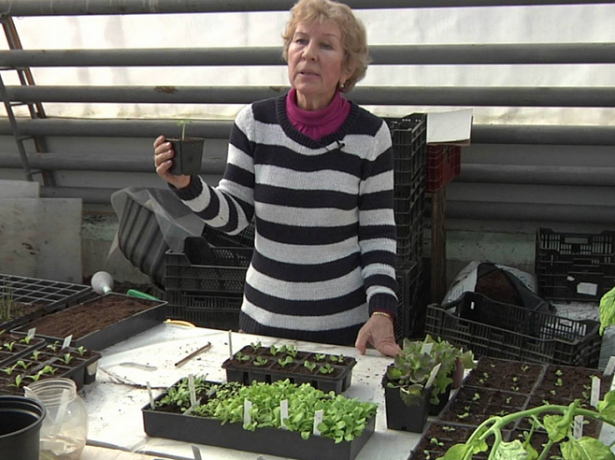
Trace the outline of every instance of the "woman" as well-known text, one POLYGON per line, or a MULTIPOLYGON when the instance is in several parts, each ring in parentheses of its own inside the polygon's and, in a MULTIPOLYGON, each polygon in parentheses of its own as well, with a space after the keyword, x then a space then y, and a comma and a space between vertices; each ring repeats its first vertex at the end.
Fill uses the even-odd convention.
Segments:
POLYGON ((255 217, 255 250, 247 275, 239 327, 246 332, 316 342, 348 345, 354 343, 362 354, 369 343, 385 355, 395 356, 399 349, 394 339, 393 324, 397 308, 395 271, 396 233, 393 210, 393 162, 389 129, 382 120, 340 96, 340 92, 349 92, 364 75, 369 61, 365 28, 347 6, 328 0, 300 0, 293 8, 284 35, 284 55, 292 88, 286 96, 254 102, 238 114, 231 134, 225 175, 215 189, 196 176, 175 176, 168 173, 175 152, 162 135, 154 142, 156 170, 158 175, 174 187, 179 198, 210 226, 230 234, 239 233, 255 217))

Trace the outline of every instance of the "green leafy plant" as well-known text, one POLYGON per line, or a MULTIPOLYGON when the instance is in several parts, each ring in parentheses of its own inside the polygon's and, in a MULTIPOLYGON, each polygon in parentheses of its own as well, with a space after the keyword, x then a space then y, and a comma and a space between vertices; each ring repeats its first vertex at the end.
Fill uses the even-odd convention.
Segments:
POLYGON ((245 355, 239 351, 234 355, 234 358, 240 362, 245 362, 250 361, 251 357, 249 355, 245 355))
POLYGON ((8 385, 10 387, 20 388, 23 382, 23 378, 21 375, 17 375, 15 378, 14 382, 8 385))
POLYGON ((39 373, 44 374, 54 375, 57 371, 57 368, 54 367, 50 365, 46 365, 43 369, 39 371, 39 373))
POLYGON ((20 361, 17 361, 16 366, 20 366, 21 368, 25 370, 29 368, 27 367, 30 367, 30 363, 28 363, 22 360, 18 360, 20 361))
POLYGON ((314 372, 314 371, 316 368, 316 363, 311 362, 307 360, 305 361, 304 362, 304 367, 308 369, 310 372, 314 372))
POLYGON ((597 459, 614 459, 609 446, 594 438, 586 436, 576 439, 574 435, 574 418, 580 415, 586 419, 593 419, 615 427, 615 390, 605 394, 604 400, 598 403, 597 411, 586 409, 580 407, 581 400, 576 400, 568 406, 547 404, 513 413, 493 416, 486 420, 473 432, 465 443, 453 445, 440 460, 471 460, 475 454, 489 452, 488 460, 541 460, 546 459, 553 446, 558 445, 565 460, 597 459), (523 441, 519 439, 509 442, 503 440, 503 429, 509 424, 525 418, 533 421, 530 429, 523 441), (538 452, 531 444, 531 438, 538 428, 544 430, 548 433, 548 442, 542 446, 542 451, 538 452), (490 448, 487 441, 490 438, 494 438, 490 448))
POLYGON ((250 346, 254 352, 257 352, 261 347, 262 346, 260 341, 259 341, 255 343, 253 341, 250 345, 250 346))
POLYGON ((253 362, 253 363, 255 366, 260 367, 267 365, 268 361, 269 360, 263 357, 259 356, 258 357, 257 356, 253 362))
POLYGON ((34 350, 36 351, 33 351, 31 358, 32 359, 35 361, 38 361, 40 355, 40 351, 38 350, 34 350))
POLYGON ((320 362, 318 361, 322 361, 326 359, 326 355, 324 354, 315 354, 314 357, 315 361, 320 362))
POLYGON ((326 363, 318 368, 318 372, 325 375, 332 374, 335 370, 335 369, 330 363, 326 363))
POLYGON ((275 345, 271 345, 270 349, 269 350, 271 355, 275 357, 277 354, 281 352, 275 345))
POLYGON ((331 362, 336 363, 343 364, 345 360, 345 358, 343 354, 338 355, 340 356, 332 355, 328 358, 331 362))
POLYGON ((441 364, 434 381, 430 400, 431 404, 438 404, 440 400, 440 395, 445 393, 447 387, 453 383, 452 377, 458 360, 467 369, 473 369, 475 365, 472 352, 462 350, 453 346, 447 341, 439 339, 435 341, 429 334, 424 341, 412 341, 404 339, 402 349, 395 359, 394 363, 388 367, 386 375, 388 388, 399 388, 401 397, 407 405, 417 405, 424 396, 425 386, 432 371, 437 365, 441 364), (423 353, 424 343, 433 343, 431 353, 423 353))
POLYGON ((0 371, 8 375, 11 375, 17 366, 17 364, 15 364, 15 365, 0 369, 0 371))
POLYGON ((277 361, 280 366, 284 368, 285 367, 295 362, 292 356, 286 356, 286 357, 278 359, 277 361))
POLYGON ((84 356, 84 355, 87 351, 87 349, 83 346, 81 346, 76 349, 77 353, 78 352, 80 356, 84 356))
POLYGON ((26 336, 19 340, 19 343, 23 343, 27 345, 29 345, 31 341, 32 337, 28 336, 26 336))
POLYGON ((72 357, 70 353, 65 353, 64 356, 59 358, 60 361, 68 365, 73 359, 73 355, 72 357))
POLYGON ((15 341, 11 341, 13 342, 8 342, 3 344, 3 347, 7 349, 9 352, 13 352, 14 347, 16 343, 15 341))
POLYGON ((294 345, 287 345, 285 350, 287 354, 293 358, 296 358, 298 351, 294 345))
POLYGON ((51 350, 54 353, 56 353, 60 345, 60 343, 61 342, 57 341, 52 344, 47 345, 46 348, 51 350))

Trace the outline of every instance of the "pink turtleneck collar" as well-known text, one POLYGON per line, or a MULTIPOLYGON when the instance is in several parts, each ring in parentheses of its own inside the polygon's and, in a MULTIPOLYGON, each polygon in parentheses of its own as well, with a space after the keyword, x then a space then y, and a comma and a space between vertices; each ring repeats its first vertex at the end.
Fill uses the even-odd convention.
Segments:
POLYGON ((299 131, 316 141, 318 141, 324 137, 337 131, 344 123, 350 112, 351 106, 350 102, 341 96, 339 91, 336 91, 333 99, 329 105, 321 110, 313 111, 302 110, 297 104, 296 97, 296 89, 292 88, 289 92, 286 99, 286 108, 287 116, 292 125, 299 131))

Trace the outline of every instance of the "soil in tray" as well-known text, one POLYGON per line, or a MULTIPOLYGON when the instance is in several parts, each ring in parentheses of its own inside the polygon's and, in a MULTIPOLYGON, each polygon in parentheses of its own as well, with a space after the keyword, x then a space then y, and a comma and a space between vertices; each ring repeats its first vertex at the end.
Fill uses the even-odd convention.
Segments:
POLYGON ((499 389, 506 391, 514 391, 520 393, 530 394, 532 390, 539 380, 544 368, 542 365, 515 361, 510 361, 487 357, 484 357, 479 360, 476 368, 472 370, 464 382, 464 386, 470 386, 499 389))
MULTIPOLYGON (((0 318, 0 326, 4 323, 18 319, 24 317, 28 317, 33 319, 37 318, 41 316, 45 313, 45 306, 41 304, 33 303, 12 302, 11 306, 10 317, 8 318, 0 318)), ((0 302, 2 302, 1 298, 0 302)))
POLYGON ((460 402, 467 402, 479 404, 488 404, 494 406, 500 405, 507 408, 512 407, 522 411, 527 400, 527 395, 488 389, 461 387, 455 397, 455 401, 460 402))
POLYGON ((153 306, 151 302, 145 303, 135 298, 108 295, 100 297, 95 300, 48 315, 30 324, 28 328, 35 327, 37 334, 55 337, 65 337, 72 334, 74 340, 130 317, 136 314, 149 309, 153 306))
MULTIPOLYGON (((456 424, 432 423, 422 436, 419 442, 411 454, 408 460, 433 460, 443 456, 447 450, 456 444, 465 443, 474 431, 474 428, 461 426, 456 424)), ((488 452, 473 455, 473 459, 478 460, 488 459, 488 452)), ((494 437, 489 437, 486 442, 490 447, 493 443, 494 437)), ((509 432, 505 431, 502 436, 508 436, 509 432)))
MULTIPOLYGON (((457 423, 466 425, 477 426, 489 418, 494 415, 502 416, 519 411, 523 408, 524 403, 520 406, 515 406, 504 404, 497 403, 491 404, 481 401, 477 403, 465 401, 458 401, 454 398, 449 404, 442 414, 439 415, 439 420, 445 422, 457 423)), ((514 429, 514 422, 504 427, 508 430, 514 429)))
POLYGON ((534 394, 544 399, 549 400, 554 397, 572 400, 577 399, 582 399, 585 403, 589 404, 591 394, 592 382, 592 376, 598 376, 601 380, 600 395, 601 400, 610 388, 613 376, 605 377, 603 373, 596 369, 592 369, 577 367, 550 365, 546 369, 544 377, 534 394))

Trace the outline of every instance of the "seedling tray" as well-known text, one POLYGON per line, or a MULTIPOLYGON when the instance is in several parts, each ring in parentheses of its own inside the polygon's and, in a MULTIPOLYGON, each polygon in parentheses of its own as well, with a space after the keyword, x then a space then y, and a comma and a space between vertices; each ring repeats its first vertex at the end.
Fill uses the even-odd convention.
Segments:
MULTIPOLYGON (((90 350, 101 350, 134 336, 164 321, 166 314, 167 301, 155 301, 137 298, 120 294, 111 293, 104 296, 100 296, 83 303, 52 314, 50 320, 57 319, 61 325, 62 319, 70 317, 74 324, 78 325, 80 321, 74 320, 78 316, 86 317, 97 310, 102 311, 99 305, 103 304, 108 308, 119 308, 124 305, 139 305, 140 311, 99 329, 80 335, 67 330, 62 334, 54 335, 37 333, 37 337, 44 338, 48 343, 62 342, 65 336, 73 334, 71 346, 77 348, 82 346, 90 350)), ((27 333, 26 328, 19 328, 11 332, 18 335, 27 333)), ((47 321, 49 317, 44 317, 27 326, 36 328, 37 322, 47 321)))
MULTIPOLYGON (((244 430, 241 423, 223 424, 219 420, 189 415, 152 410, 148 403, 142 410, 145 432, 148 436, 157 437, 198 444, 220 447, 301 460, 312 460, 317 456, 319 460, 354 460, 374 432, 375 428, 375 416, 368 421, 362 435, 349 442, 344 441, 336 444, 334 439, 312 435, 306 440, 302 439, 300 433, 274 428, 258 428, 254 431, 244 430)), ((155 403, 166 396, 166 392, 155 399, 155 403)))
POLYGON ((226 370, 227 381, 236 381, 248 386, 254 381, 271 383, 280 380, 288 379, 293 383, 300 384, 307 383, 324 392, 333 391, 340 394, 351 386, 352 370, 357 361, 351 357, 344 357, 344 364, 334 364, 330 359, 333 355, 321 354, 325 357, 320 361, 315 360, 316 353, 298 351, 293 363, 282 368, 278 363, 278 359, 282 359, 286 356, 283 352, 274 357, 267 353, 268 348, 263 347, 257 351, 253 350, 251 346, 246 346, 234 355, 234 359, 228 359, 222 364, 222 368, 226 370), (319 372, 318 367, 328 364, 335 370, 331 376, 319 372), (257 357, 269 360, 266 365, 259 367, 253 364, 257 357), (315 372, 311 372, 303 365, 306 360, 317 365, 315 372), (249 360, 240 362, 237 358, 239 353, 250 358, 249 360))
POLYGON ((39 316, 75 304, 94 292, 90 286, 74 284, 59 281, 47 280, 0 274, 0 302, 9 299, 12 304, 24 304, 41 307, 39 310, 29 312, 21 316, 4 321, 0 321, 0 330, 10 330, 27 323, 39 316))
POLYGON ((14 362, 40 348, 44 347, 46 343, 44 339, 33 337, 28 345, 19 341, 24 339, 24 335, 9 334, 5 332, 0 337, 0 367, 4 367, 10 363, 14 362), (12 352, 4 346, 5 343, 9 343, 15 342, 12 352))

